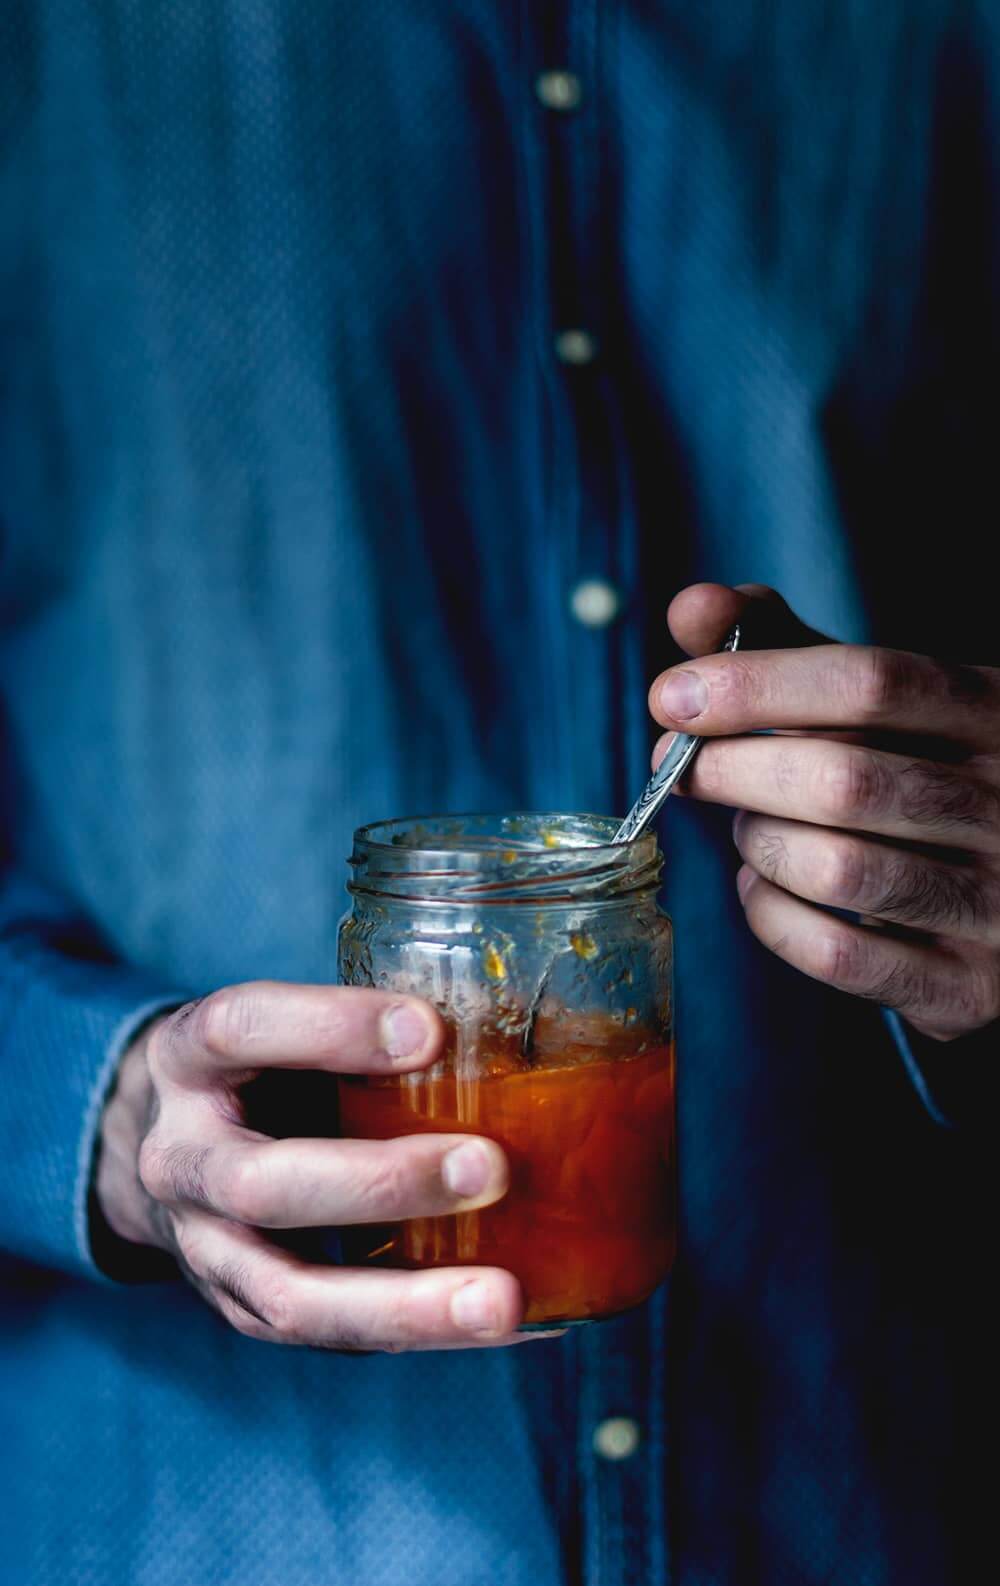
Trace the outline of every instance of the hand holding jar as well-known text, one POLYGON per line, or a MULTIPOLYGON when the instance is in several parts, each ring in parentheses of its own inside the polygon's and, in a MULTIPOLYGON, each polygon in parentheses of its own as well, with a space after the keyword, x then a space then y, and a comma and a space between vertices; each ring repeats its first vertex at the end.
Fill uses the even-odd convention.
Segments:
MULTIPOLYGON (((227 987, 155 1021, 126 1052, 104 1120, 95 1191, 105 1220, 119 1238, 168 1250, 193 1286, 237 1330, 256 1339, 345 1350, 453 1348, 528 1341, 561 1324, 607 1317, 645 1299, 671 1266, 675 1239, 670 925, 654 903, 660 860, 652 837, 616 849, 607 843, 616 822, 604 818, 513 816, 384 823, 355 837, 355 907, 341 929, 341 987, 259 982, 227 987), (282 1137, 246 1112, 247 1090, 266 1070, 323 1070, 339 1077, 341 1138, 282 1137), (281 1242, 280 1230, 341 1228, 344 1266, 305 1260, 281 1242)), ((315 1124, 325 1137, 337 1122, 332 1111, 315 1124)))
MULTIPOLYGON (((380 990, 260 982, 228 987, 156 1021, 128 1050, 105 1115, 95 1191, 106 1221, 119 1238, 168 1250, 197 1291, 239 1332, 261 1340, 360 1351, 467 1347, 524 1341, 515 1331, 524 1314, 521 1290, 510 1272, 485 1267, 419 1272, 349 1270, 307 1262, 275 1242, 271 1231, 474 1214, 506 1192, 509 1169, 500 1147, 488 1139, 470 1140, 449 1128, 384 1142, 319 1138, 273 1138, 247 1126, 243 1100, 249 1082, 265 1069, 310 1069, 399 1079, 439 1062, 445 1035, 443 1021, 425 1002, 380 990)), ((317 1130, 334 1119, 316 1119, 317 1130)))

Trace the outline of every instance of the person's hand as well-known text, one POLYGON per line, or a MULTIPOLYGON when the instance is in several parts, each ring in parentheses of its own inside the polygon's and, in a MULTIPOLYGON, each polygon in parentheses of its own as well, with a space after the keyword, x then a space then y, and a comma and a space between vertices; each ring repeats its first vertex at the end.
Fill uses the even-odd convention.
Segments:
MULTIPOLYGON (((780 596, 764 587, 700 584, 677 595, 667 616, 674 638, 696 660, 660 674, 650 689, 651 714, 665 727, 720 739, 702 746, 684 790, 701 800, 737 807, 733 836, 743 864, 736 881, 749 926, 765 946, 809 976, 899 1011, 920 1033, 943 1042, 980 1029, 1000 1019, 1000 671, 881 648, 836 644, 798 622, 780 596), (737 619, 752 649, 734 654, 712 654, 737 619), (858 915, 859 924, 825 911, 824 906, 858 915)), ((654 766, 664 752, 669 735, 656 744, 654 766)))
POLYGON ((191 1283, 239 1332, 258 1339, 356 1351, 444 1348, 529 1341, 544 1334, 514 1334, 522 1315, 522 1296, 512 1273, 488 1267, 420 1271, 360 1270, 307 1264, 269 1240, 265 1230, 389 1222, 481 1208, 503 1197, 509 1180, 506 1160, 498 1144, 479 1136, 423 1134, 382 1142, 334 1139, 273 1139, 245 1127, 239 1088, 264 1068, 312 1068, 351 1074, 402 1074, 428 1066, 440 1052, 445 1030, 435 1010, 422 1000, 363 989, 260 982, 226 988, 152 1023, 128 1050, 106 1109, 95 1188, 104 1218, 119 1237, 170 1251, 191 1283))

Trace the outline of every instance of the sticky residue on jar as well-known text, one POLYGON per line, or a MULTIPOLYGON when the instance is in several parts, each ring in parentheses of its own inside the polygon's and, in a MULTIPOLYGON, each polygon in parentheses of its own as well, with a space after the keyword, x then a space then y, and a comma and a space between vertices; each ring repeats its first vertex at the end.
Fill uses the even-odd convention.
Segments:
POLYGON ((586 961, 590 961, 597 957, 599 951, 598 944, 587 931, 572 931, 569 937, 571 945, 577 956, 586 961))
POLYGON ((495 982, 503 982, 507 977, 508 971, 503 952, 494 943, 486 943, 483 948, 482 957, 483 969, 488 978, 495 982))

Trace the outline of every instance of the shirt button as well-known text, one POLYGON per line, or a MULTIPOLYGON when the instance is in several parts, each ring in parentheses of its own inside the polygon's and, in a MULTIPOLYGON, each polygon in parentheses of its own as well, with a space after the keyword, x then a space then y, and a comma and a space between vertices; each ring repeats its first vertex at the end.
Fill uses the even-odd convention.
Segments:
POLYGON ((542 73, 537 77, 535 85, 536 96, 543 107, 550 110, 565 112, 577 109, 582 101, 582 83, 576 74, 563 70, 550 70, 542 73))
POLYGON ((615 1461, 628 1459, 637 1452, 641 1439, 640 1428, 636 1420, 630 1417, 611 1417, 600 1422, 594 1431, 593 1444, 595 1452, 602 1458, 615 1461))
POLYGON ((569 603, 572 615, 583 626, 595 629, 608 626, 618 615, 622 604, 618 590, 606 581, 598 579, 581 581, 571 592, 569 603))
POLYGON ((555 338, 555 351, 558 358, 564 365, 583 366, 592 362, 597 355, 597 346, 595 338, 585 330, 577 327, 560 331, 555 338))

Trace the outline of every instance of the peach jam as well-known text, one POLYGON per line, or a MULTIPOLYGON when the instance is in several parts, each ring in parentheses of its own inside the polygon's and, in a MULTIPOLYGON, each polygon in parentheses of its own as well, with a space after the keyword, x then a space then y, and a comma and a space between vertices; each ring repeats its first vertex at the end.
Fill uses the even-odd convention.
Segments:
POLYGON ((502 1144, 511 1166, 510 1186, 502 1201, 477 1211, 341 1230, 344 1253, 352 1263, 409 1267, 487 1265, 505 1266, 521 1281, 527 1327, 600 1319, 642 1303, 669 1271, 677 1245, 670 923, 654 901, 661 860, 651 835, 617 847, 608 841, 616 823, 600 816, 454 817, 380 823, 355 835, 353 908, 341 926, 341 979, 425 996, 441 1010, 449 1030, 444 1055, 427 1071, 400 1076, 343 1078, 340 1082, 340 1133, 346 1137, 382 1139, 418 1132, 464 1132, 489 1136, 502 1144))

